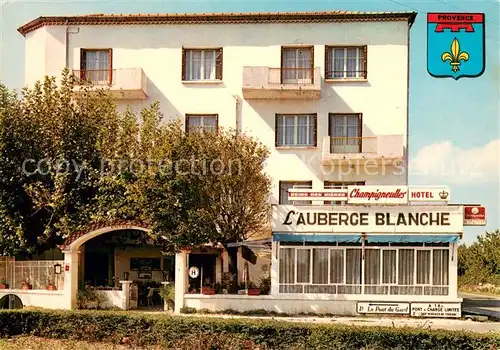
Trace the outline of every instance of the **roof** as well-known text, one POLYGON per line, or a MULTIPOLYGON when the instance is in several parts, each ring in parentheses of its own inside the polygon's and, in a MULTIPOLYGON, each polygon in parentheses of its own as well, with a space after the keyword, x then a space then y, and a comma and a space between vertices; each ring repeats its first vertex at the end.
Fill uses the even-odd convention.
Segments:
POLYGON ((411 26, 415 19, 417 12, 374 12, 340 11, 329 11, 325 12, 274 12, 258 13, 254 12, 242 13, 195 13, 173 14, 94 14, 71 16, 41 16, 19 27, 18 31, 24 36, 28 33, 44 26, 63 25, 154 25, 177 24, 241 24, 264 23, 309 23, 332 22, 366 22, 389 21, 407 21, 411 26))

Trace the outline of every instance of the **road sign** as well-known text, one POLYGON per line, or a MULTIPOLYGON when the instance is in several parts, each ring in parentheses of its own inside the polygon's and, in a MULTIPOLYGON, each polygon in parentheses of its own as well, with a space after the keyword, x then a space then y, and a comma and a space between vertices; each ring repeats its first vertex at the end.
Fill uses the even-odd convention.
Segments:
POLYGON ((361 314, 409 314, 410 307, 410 303, 386 302, 357 302, 357 312, 361 314))
POLYGON ((461 303, 411 303, 411 316, 420 317, 448 317, 457 318, 461 317, 461 303))
POLYGON ((190 268, 188 272, 189 276, 189 277, 193 278, 193 279, 198 277, 199 275, 199 271, 198 267, 194 266, 190 267, 190 268))

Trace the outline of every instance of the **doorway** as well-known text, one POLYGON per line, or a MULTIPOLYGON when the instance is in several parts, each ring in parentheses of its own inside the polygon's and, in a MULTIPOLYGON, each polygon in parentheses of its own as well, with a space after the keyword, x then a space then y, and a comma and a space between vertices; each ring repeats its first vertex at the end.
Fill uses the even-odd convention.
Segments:
POLYGON ((203 287, 208 287, 215 288, 215 282, 216 254, 189 254, 189 268, 194 267, 198 268, 199 274, 196 278, 189 277, 189 293, 200 293, 201 283, 203 279, 203 287))

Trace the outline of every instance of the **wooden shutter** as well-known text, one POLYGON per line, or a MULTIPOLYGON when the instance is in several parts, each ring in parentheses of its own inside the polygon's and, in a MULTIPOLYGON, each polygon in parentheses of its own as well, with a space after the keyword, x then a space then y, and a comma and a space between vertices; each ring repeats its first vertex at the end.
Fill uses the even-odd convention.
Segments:
POLYGON ((363 59, 364 67, 363 66, 364 74, 364 79, 367 79, 367 46, 365 46, 363 47, 364 61, 363 59))
POLYGON ((325 46, 325 79, 330 79, 331 77, 331 67, 329 57, 329 53, 331 49, 331 47, 329 46, 325 46))
POLYGON ((181 76, 181 80, 184 81, 186 80, 186 59, 185 50, 186 49, 182 48, 182 59, 181 66, 182 64, 181 72, 182 70, 181 76))
POLYGON ((86 50, 82 48, 80 50, 80 78, 81 80, 85 80, 86 59, 86 50))
POLYGON ((280 70, 280 84, 284 83, 283 82, 283 78, 284 64, 284 55, 285 49, 282 45, 281 49, 281 53, 280 70))
POLYGON ((311 84, 314 84, 314 46, 311 46, 310 49, 310 60, 311 78, 311 84))
POLYGON ((314 123, 314 134, 313 132, 314 138, 314 147, 317 147, 317 136, 318 124, 317 115, 316 113, 313 117, 314 123))
POLYGON ((216 79, 221 80, 222 80, 223 76, 223 49, 221 48, 216 51, 216 79))
POLYGON ((362 113, 358 114, 358 138, 359 151, 361 154, 362 150, 362 117, 362 113))
POLYGON ((277 114, 275 114, 275 147, 278 147, 278 121, 279 115, 277 114))
POLYGON ((109 51, 109 55, 108 59, 109 63, 108 70, 108 81, 109 85, 112 85, 112 71, 113 67, 112 63, 113 57, 113 51, 110 47, 109 51))

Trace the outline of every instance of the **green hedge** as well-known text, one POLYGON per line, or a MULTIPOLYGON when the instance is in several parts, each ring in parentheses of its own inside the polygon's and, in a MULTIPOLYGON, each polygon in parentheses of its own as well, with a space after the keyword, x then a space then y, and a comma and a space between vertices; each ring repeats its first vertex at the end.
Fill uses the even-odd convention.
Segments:
POLYGON ((360 327, 341 325, 313 324, 265 320, 201 318, 197 317, 175 316, 103 311, 52 311, 6 310, 0 312, 0 336, 30 335, 49 338, 125 343, 135 346, 155 345, 170 348, 195 349, 358 349, 500 349, 500 335, 488 335, 467 332, 428 330, 410 328, 360 327))

